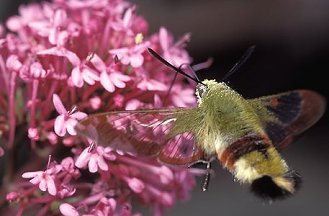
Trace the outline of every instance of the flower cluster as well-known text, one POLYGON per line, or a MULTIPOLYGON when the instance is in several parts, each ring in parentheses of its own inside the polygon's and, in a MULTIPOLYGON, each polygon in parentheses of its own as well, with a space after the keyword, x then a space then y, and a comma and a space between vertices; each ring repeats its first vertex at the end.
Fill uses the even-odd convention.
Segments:
POLYGON ((1 143, 7 144, 0 147, 0 157, 6 160, 6 181, 2 186, 15 191, 7 191, 6 198, 14 208, 6 208, 3 212, 9 214, 23 215, 27 214, 40 215, 135 215, 132 205, 135 201, 152 209, 154 215, 160 215, 177 201, 186 199, 194 185, 193 175, 187 170, 169 167, 160 164, 154 159, 129 155, 112 149, 83 141, 76 132, 75 125, 88 114, 112 110, 195 105, 193 88, 179 76, 171 87, 174 74, 146 51, 149 46, 176 66, 188 63, 192 60, 183 48, 189 37, 185 36, 175 43, 171 34, 162 26, 156 34, 148 35, 148 22, 136 14, 136 6, 123 0, 56 0, 52 2, 35 3, 19 7, 19 15, 8 18, 5 26, 0 26, 0 133, 1 143), (21 170, 25 171, 22 176, 31 182, 21 182, 21 170))

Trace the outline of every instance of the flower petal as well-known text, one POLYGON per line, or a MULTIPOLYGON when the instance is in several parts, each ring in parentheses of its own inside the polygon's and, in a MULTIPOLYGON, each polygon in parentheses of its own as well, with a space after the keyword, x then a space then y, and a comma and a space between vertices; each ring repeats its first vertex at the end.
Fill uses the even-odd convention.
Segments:
POLYGON ((66 114, 67 112, 67 110, 66 109, 61 101, 61 100, 57 94, 53 94, 53 103, 56 110, 59 114, 66 114))
POLYGON ((75 119, 80 120, 85 118, 89 115, 85 114, 87 113, 81 112, 77 111, 79 112, 74 112, 74 113, 70 115, 70 117, 75 119))
POLYGON ((47 183, 45 179, 41 179, 40 183, 39 184, 39 189, 42 191, 46 191, 47 189, 47 183))
POLYGON ((93 54, 92 59, 91 57, 90 61, 97 70, 101 71, 106 70, 106 66, 104 62, 97 54, 93 54))
POLYGON ((40 176, 38 176, 33 178, 29 181, 29 182, 35 185, 39 184, 42 180, 40 176))
POLYGON ((53 45, 56 45, 58 36, 58 32, 59 33, 57 28, 53 28, 49 30, 49 34, 48 38, 49 42, 53 45))
POLYGON ((62 137, 64 136, 66 132, 66 128, 65 119, 64 115, 60 115, 55 119, 54 126, 54 130, 57 135, 62 137))
POLYGON ((97 159, 97 164, 101 170, 106 171, 108 171, 108 164, 107 164, 102 156, 98 156, 97 159))
POLYGON ((52 55, 56 56, 65 57, 69 60, 71 64, 75 66, 79 66, 81 63, 80 59, 79 58, 75 53, 68 50, 62 47, 54 47, 52 48, 51 48, 37 52, 37 55, 52 55))
POLYGON ((88 166, 90 172, 93 173, 97 172, 98 170, 97 162, 95 156, 96 155, 92 155, 92 156, 89 161, 88 166))
POLYGON ((33 178, 41 174, 43 172, 41 171, 37 171, 35 172, 26 172, 22 174, 22 177, 25 178, 33 178))
POLYGON ((65 10, 61 9, 57 9, 55 12, 53 20, 55 28, 56 27, 57 27, 65 25, 65 23, 67 19, 67 14, 65 10))
POLYGON ((69 134, 74 136, 74 135, 78 134, 77 133, 75 129, 75 127, 78 122, 78 121, 72 118, 70 118, 70 119, 66 121, 66 129, 69 134))
POLYGON ((82 71, 82 77, 84 81, 90 85, 94 85, 96 80, 97 82, 99 79, 98 75, 92 70, 87 68, 83 68, 82 71))
POLYGON ((111 79, 114 85, 119 88, 123 88, 127 85, 124 83, 131 80, 131 78, 130 77, 122 74, 117 73, 113 73, 111 74, 110 75, 111 79))
POLYGON ((131 66, 135 68, 139 67, 143 64, 144 60, 144 58, 141 54, 137 54, 130 57, 130 62, 131 66))
POLYGON ((77 159, 75 163, 75 166, 79 168, 82 168, 86 166, 87 165, 92 154, 87 151, 89 151, 89 147, 88 147, 84 149, 77 159))
POLYGON ((60 212, 65 216, 78 216, 80 215, 78 211, 71 205, 66 203, 64 203, 60 205, 59 208, 60 212))
POLYGON ((159 174, 160 178, 160 180, 163 184, 167 184, 171 182, 174 178, 174 174, 173 174, 172 170, 171 170, 166 166, 161 166, 159 174))
POLYGON ((71 75, 72 81, 74 85, 80 88, 81 87, 82 87, 84 82, 83 81, 80 69, 79 67, 74 67, 76 68, 73 68, 71 75))
POLYGON ((133 99, 129 100, 126 104, 125 109, 128 110, 134 110, 141 106, 142 104, 142 102, 137 99, 133 99))
POLYGON ((57 191, 55 183, 53 178, 49 176, 47 176, 46 181, 49 194, 53 195, 54 197, 57 193, 57 191))
POLYGON ((167 52, 169 45, 170 44, 172 43, 171 38, 169 37, 167 29, 163 27, 161 27, 159 31, 159 40, 161 47, 164 51, 165 52, 167 52))
POLYGON ((118 77, 114 75, 115 76, 111 76, 113 84, 118 88, 124 88, 126 85, 123 81, 118 78, 120 77, 118 77))
POLYGON ((110 92, 114 92, 115 88, 107 72, 105 71, 103 71, 100 76, 100 82, 105 89, 110 92))

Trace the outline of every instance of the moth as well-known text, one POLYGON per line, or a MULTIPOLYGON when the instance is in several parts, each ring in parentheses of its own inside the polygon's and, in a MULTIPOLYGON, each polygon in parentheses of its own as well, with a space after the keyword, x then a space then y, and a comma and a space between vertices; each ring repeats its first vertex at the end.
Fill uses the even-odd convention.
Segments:
POLYGON ((295 138, 318 121, 324 113, 326 103, 324 97, 312 90, 295 90, 252 99, 246 99, 223 82, 218 82, 214 80, 208 80, 200 81, 175 67, 165 60, 154 51, 149 49, 150 53, 169 67, 193 80, 198 83, 196 87, 197 107, 189 108, 148 109, 136 110, 112 111, 91 115, 81 121, 76 128, 79 134, 94 140, 97 145, 105 145, 121 151, 141 156, 155 157, 162 163, 189 167, 192 164, 199 162, 207 162, 212 157, 216 157, 224 168, 231 172, 235 179, 244 184, 250 184, 252 192, 265 200, 273 200, 286 197, 295 193, 301 182, 299 174, 288 166, 286 162, 279 153, 281 149, 293 142, 295 138))

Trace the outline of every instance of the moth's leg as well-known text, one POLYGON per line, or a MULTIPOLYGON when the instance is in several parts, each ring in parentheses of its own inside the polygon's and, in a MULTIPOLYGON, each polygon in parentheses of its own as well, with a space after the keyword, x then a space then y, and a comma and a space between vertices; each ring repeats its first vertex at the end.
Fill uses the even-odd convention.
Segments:
POLYGON ((214 158, 212 157, 205 160, 199 160, 194 162, 188 165, 190 166, 187 167, 191 167, 199 163, 206 164, 206 170, 204 180, 202 187, 203 192, 204 191, 207 191, 208 189, 209 184, 211 175, 212 174, 211 163, 212 162, 214 158))
POLYGON ((188 167, 189 168, 194 166, 200 163, 205 164, 207 164, 211 161, 207 160, 198 160, 196 161, 195 161, 189 164, 188 167))
POLYGON ((206 167, 206 174, 204 180, 204 184, 203 182, 202 189, 203 191, 207 191, 208 189, 209 184, 210 180, 211 168, 211 163, 209 160, 206 167))

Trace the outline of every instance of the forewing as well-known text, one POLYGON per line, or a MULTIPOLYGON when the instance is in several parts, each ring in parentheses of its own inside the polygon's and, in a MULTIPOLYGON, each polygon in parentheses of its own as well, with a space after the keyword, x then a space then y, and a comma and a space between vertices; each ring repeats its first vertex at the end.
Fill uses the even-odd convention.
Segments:
POLYGON ((205 159, 204 158, 204 154, 203 153, 196 144, 197 143, 196 138, 193 133, 189 132, 185 132, 177 135, 170 139, 165 146, 161 150, 159 156, 159 160, 165 163, 179 165, 189 165, 196 161, 205 159))
POLYGON ((182 113, 186 111, 186 108, 179 108, 177 109, 154 109, 146 110, 124 111, 116 111, 97 114, 89 116, 81 121, 77 126, 76 129, 80 135, 87 137, 91 141, 96 143, 99 145, 109 146, 114 149, 142 156, 154 156, 159 155, 160 161, 171 164, 184 164, 190 162, 190 160, 198 160, 199 158, 200 151, 188 151, 187 148, 196 149, 194 136, 190 133, 187 137, 185 131, 177 134, 172 134, 172 129, 175 125, 178 116, 182 113))
POLYGON ((296 90, 292 91, 286 92, 283 93, 249 100, 259 116, 262 123, 269 137, 277 148, 283 148, 294 140, 299 135, 318 121, 324 113, 326 104, 324 97, 315 92, 307 90, 296 90))

